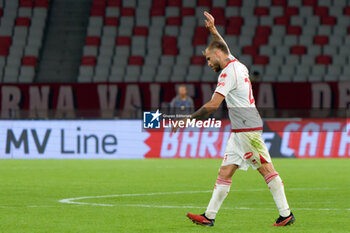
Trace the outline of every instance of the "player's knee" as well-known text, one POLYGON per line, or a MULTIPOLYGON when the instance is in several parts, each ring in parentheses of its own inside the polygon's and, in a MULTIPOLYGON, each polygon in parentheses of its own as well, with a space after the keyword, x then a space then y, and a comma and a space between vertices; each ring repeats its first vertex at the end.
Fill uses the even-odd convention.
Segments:
POLYGON ((219 174, 218 174, 221 179, 230 180, 231 180, 235 170, 236 170, 236 167, 232 166, 227 166, 223 167, 220 167, 219 172, 219 174))
POLYGON ((276 170, 275 170, 273 165, 271 164, 273 163, 263 163, 260 168, 258 168, 259 173, 263 176, 267 176, 265 175, 276 172, 276 170))

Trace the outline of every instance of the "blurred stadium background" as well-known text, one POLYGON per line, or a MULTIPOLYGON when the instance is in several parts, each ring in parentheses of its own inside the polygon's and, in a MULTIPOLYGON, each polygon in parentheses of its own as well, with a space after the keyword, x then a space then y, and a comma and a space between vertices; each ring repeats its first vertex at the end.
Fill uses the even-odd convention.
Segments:
MULTIPOLYGON (((299 158, 350 158, 350 0, 0 0, 0 158, 33 159, 81 159, 208 158, 222 159, 229 132, 226 111, 218 111, 218 117, 223 120, 223 130, 209 133, 183 130, 174 136, 167 130, 160 132, 143 129, 142 112, 159 109, 166 112, 179 84, 185 84, 197 108, 209 100, 216 86, 217 76, 207 65, 202 53, 211 39, 205 26, 203 12, 208 11, 214 16, 217 28, 228 44, 234 56, 249 68, 257 107, 264 119, 264 138, 272 157, 299 158)), ((172 161, 115 161, 94 166, 96 162, 72 161, 11 161, 2 160, 2 197, 17 192, 18 186, 10 187, 25 176, 38 178, 38 183, 19 182, 20 190, 27 190, 16 198, 4 199, 3 207, 15 202, 20 206, 44 205, 48 202, 58 207, 57 200, 66 197, 121 193, 117 182, 119 175, 125 178, 126 171, 112 177, 104 173, 106 180, 79 179, 76 170, 95 177, 107 166, 111 172, 124 166, 150 167, 146 172, 174 166, 172 161), (55 181, 48 199, 41 202, 27 197, 38 191, 40 175, 30 170, 31 165, 51 177, 55 177, 55 171, 63 176, 66 166, 75 183, 65 190, 59 188, 70 182, 69 176, 55 181), (105 180, 106 186, 93 186, 105 180), (46 171, 47 167, 52 167, 52 171, 46 171), (78 186, 86 189, 77 191, 78 186)), ((310 195, 322 203, 323 197, 312 191, 312 183, 293 183, 292 178, 297 173, 303 174, 303 166, 312 167, 312 162, 293 161, 293 173, 288 174, 288 161, 276 159, 294 188, 311 188, 310 195)), ((126 193, 158 191, 157 185, 144 186, 137 182, 140 173, 136 172, 129 183, 140 187, 135 189, 122 185, 126 193)), ((96 232, 94 226, 109 232, 114 225, 101 224, 72 229, 96 232)), ((164 186, 160 191, 183 191, 181 184, 187 180, 178 174, 177 187, 164 186)), ((207 177, 215 178, 219 161, 214 160, 212 167, 204 160, 198 163, 214 173, 207 177)), ((345 177, 350 177, 342 172, 349 160, 332 160, 333 165, 345 177)), ((5 232, 19 232, 11 218, 4 220, 5 232)), ((350 212, 338 203, 334 221, 339 220, 350 212)), ((147 176, 144 184, 153 179, 162 184, 161 176, 168 177, 166 171, 147 176)), ((344 189, 340 194, 346 197, 349 187, 343 186, 350 180, 345 178, 344 182, 327 190, 344 189)), ((202 179, 203 184, 189 190, 207 190, 215 182, 202 179)), ((323 167, 328 179, 339 177, 334 173, 328 174, 327 161, 318 161, 318 166, 323 167)), ((196 175, 184 172, 190 168, 184 160, 175 162, 188 177, 196 175)), ((314 232, 321 232, 327 221, 322 214, 314 232)), ((157 232, 144 225, 139 228, 133 226, 133 232, 157 232)), ((22 226, 25 232, 34 232, 23 219, 22 226)), ((309 232, 306 225, 302 225, 297 232, 309 232)), ((206 204, 207 197, 200 194, 201 205, 206 204)), ((336 224, 339 228, 328 232, 348 232, 336 224)), ((126 232, 133 223, 129 222, 120 232, 126 232)), ((173 231, 162 225, 158 232, 173 231)), ((93 209, 86 209, 90 214, 87 219, 93 218, 93 209)), ((44 219, 45 209, 36 215, 44 219)), ((73 217, 81 218, 83 213, 79 212, 73 217)), ((304 182, 305 174, 297 181, 304 182)), ((178 232, 192 232, 191 228, 178 232)), ((14 216, 20 213, 11 210, 14 216)), ((323 205, 316 208, 329 208, 323 205)))
MULTIPOLYGON (((68 137, 76 138, 79 133, 102 132, 105 124, 106 132, 113 134, 113 130, 124 135, 116 138, 120 142, 135 137, 144 146, 140 153, 128 153, 136 157, 161 157, 160 150, 168 148, 166 131, 164 137, 141 131, 143 111, 160 109, 166 112, 179 84, 185 83, 197 109, 210 99, 216 84, 217 74, 207 67, 205 57, 201 54, 211 39, 208 31, 204 26, 203 12, 207 11, 214 15, 218 29, 229 45, 233 54, 250 69, 256 103, 265 121, 266 140, 270 140, 272 156, 341 157, 349 157, 348 112, 350 100, 350 0, 254 0, 250 1, 234 0, 75 0, 0 0, 0 39, 1 117, 5 120, 17 119, 56 120, 68 119, 72 121, 59 121, 53 129, 52 135, 63 126, 72 131, 63 136, 58 131, 56 139, 68 137), (83 119, 108 120, 100 126, 91 121, 73 121, 83 119), (80 122, 85 126, 78 130, 80 122)), ((38 130, 32 138, 26 130, 27 122, 13 121, 3 121, 3 157, 13 157, 13 153, 26 157, 23 153, 24 148, 30 156, 41 140, 49 145, 56 146, 50 132, 43 129, 55 125, 52 120, 31 122, 38 130), (27 140, 30 145, 22 144, 27 140)), ((205 143, 201 157, 221 158, 226 139, 220 131, 217 141, 211 138, 215 150, 208 151, 210 146, 205 143), (223 143, 215 143, 222 138, 223 143)), ((180 149, 169 157, 198 157, 199 148, 186 152, 190 144, 185 144, 180 156, 180 149)), ((100 139, 92 137, 85 154, 94 157, 92 152, 100 139)), ((44 153, 44 146, 41 152, 34 152, 43 157, 56 157, 55 153, 44 153)), ((218 118, 227 119, 226 111, 218 111, 218 118)), ((128 148, 129 144, 119 144, 119 148, 128 148)), ((209 137, 200 137, 205 141, 210 141, 209 137)), ((118 152, 116 156, 129 157, 118 152)), ((194 138, 193 145, 198 142, 198 138, 194 138)), ((179 146, 183 140, 178 136, 179 146)), ((58 150, 58 158, 63 154, 58 150)), ((114 143, 114 138, 107 139, 114 143)))

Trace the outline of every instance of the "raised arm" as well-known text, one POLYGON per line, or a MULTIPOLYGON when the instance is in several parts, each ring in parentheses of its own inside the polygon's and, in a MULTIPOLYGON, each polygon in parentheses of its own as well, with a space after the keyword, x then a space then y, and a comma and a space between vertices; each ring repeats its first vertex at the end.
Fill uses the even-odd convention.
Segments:
POLYGON ((226 46, 230 54, 232 54, 231 53, 227 44, 223 38, 217 30, 215 26, 215 20, 213 16, 209 13, 206 11, 204 11, 204 14, 207 19, 206 21, 205 19, 205 25, 206 27, 210 32, 214 41, 219 41, 223 42, 226 46))

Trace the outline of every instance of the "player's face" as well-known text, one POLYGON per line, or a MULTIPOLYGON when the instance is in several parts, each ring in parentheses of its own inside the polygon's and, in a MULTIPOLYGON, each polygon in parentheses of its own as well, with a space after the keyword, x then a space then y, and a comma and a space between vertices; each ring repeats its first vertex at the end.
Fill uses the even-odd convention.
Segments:
POLYGON ((208 63, 208 66, 214 70, 215 72, 219 72, 221 69, 220 64, 214 52, 215 51, 213 51, 206 49, 205 53, 206 59, 208 63))

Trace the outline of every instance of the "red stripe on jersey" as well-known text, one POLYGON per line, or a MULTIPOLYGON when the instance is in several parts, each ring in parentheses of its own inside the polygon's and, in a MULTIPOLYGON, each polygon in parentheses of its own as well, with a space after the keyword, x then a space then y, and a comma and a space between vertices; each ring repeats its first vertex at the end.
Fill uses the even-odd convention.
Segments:
POLYGON ((219 92, 217 91, 214 92, 217 93, 225 98, 225 96, 219 92))
POLYGON ((225 68, 231 63, 237 61, 237 59, 236 59, 229 61, 225 66, 224 68, 225 68))
POLYGON ((253 128, 239 129, 233 129, 230 131, 236 133, 239 132, 245 132, 256 131, 263 130, 263 127, 256 127, 258 128, 253 128))

